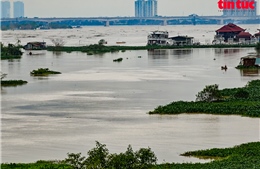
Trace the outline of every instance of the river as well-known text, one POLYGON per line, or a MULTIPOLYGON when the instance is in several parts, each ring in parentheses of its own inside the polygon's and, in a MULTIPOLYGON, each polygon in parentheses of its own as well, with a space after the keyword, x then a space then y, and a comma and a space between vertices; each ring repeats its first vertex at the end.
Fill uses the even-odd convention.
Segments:
MULTIPOLYGON (((141 147, 150 147, 156 154, 160 162, 196 162, 201 160, 179 156, 182 152, 217 147, 227 147, 248 142, 259 141, 259 119, 246 117, 196 114, 166 115, 147 115, 149 111, 160 105, 164 105, 176 100, 195 100, 195 95, 207 85, 212 84, 219 84, 220 88, 242 87, 250 80, 259 79, 260 72, 242 72, 234 68, 239 62, 240 57, 244 56, 251 52, 255 52, 253 48, 207 49, 163 50, 145 51, 147 50, 109 53, 90 56, 80 52, 65 53, 46 52, 41 55, 29 55, 25 52, 20 60, 1 60, 1 71, 8 74, 6 79, 18 79, 27 80, 28 84, 16 87, 2 87, 1 92, 2 101, 1 134, 2 162, 33 162, 37 160, 45 160, 64 159, 68 152, 81 152, 85 156, 87 151, 95 146, 95 140, 105 144, 112 154, 125 151, 130 143, 135 151, 141 147), (42 67, 62 72, 62 74, 39 78, 30 76, 30 71, 42 67), (119 63, 113 62, 113 59, 123 57, 123 61, 119 63), (228 65, 228 71, 223 71, 219 68, 224 65, 228 65)), ((103 38, 108 41, 108 45, 114 44, 118 41, 125 41, 127 45, 145 45, 147 32, 158 28, 168 30, 172 35, 189 31, 190 36, 197 36, 199 41, 207 43, 213 39, 215 29, 219 27, 218 25, 202 26, 167 26, 163 27, 147 26, 97 27, 85 27, 81 29, 59 30, 2 31, 2 42, 6 43, 21 40, 22 45, 32 41, 46 41, 49 45, 51 37, 63 38, 67 45, 92 44, 103 38)), ((241 25, 252 31, 257 29, 257 25, 241 25)))

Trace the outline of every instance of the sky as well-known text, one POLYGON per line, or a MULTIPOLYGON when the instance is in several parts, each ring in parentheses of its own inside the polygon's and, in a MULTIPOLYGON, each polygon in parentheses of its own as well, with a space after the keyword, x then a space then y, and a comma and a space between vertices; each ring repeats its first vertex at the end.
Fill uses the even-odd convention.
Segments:
MULTIPOLYGON (((24 2, 25 10, 25 16, 28 17, 83 17, 116 16, 134 16, 134 0, 20 0, 24 2)), ((158 15, 165 16, 186 16, 194 13, 200 15, 223 15, 218 9, 217 0, 158 0, 158 15)), ((16 1, 12 0, 10 1, 16 1)))

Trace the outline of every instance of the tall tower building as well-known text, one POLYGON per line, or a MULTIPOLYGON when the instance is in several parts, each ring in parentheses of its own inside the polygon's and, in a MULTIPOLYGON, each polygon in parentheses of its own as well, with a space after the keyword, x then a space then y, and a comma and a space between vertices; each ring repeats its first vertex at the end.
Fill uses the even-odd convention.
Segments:
POLYGON ((157 15, 157 0, 136 0, 135 3, 135 16, 138 17, 152 17, 157 15))
POLYGON ((145 0, 136 0, 135 3, 135 16, 138 17, 145 17, 145 8, 146 4, 145 6, 145 0))
POLYGON ((9 1, 1 1, 1 18, 10 18, 10 7, 11 9, 10 2, 9 1))
POLYGON ((15 3, 14 1, 13 8, 13 14, 14 18, 24 17, 24 3, 20 1, 16 1, 15 3))
MULTIPOLYGON (((254 9, 238 9, 236 6, 237 5, 234 5, 235 7, 235 9, 224 9, 223 12, 223 16, 256 16, 257 14, 257 1, 255 1, 254 9)), ((228 0, 231 2, 235 2, 233 3, 236 4, 237 0, 228 0)))

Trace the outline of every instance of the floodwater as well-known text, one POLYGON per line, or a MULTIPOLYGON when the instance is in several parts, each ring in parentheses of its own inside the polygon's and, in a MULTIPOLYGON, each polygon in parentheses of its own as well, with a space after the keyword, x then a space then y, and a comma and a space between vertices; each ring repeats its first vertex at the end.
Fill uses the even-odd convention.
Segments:
MULTIPOLYGON (((242 72, 234 68, 239 62, 239 58, 255 51, 251 48, 235 49, 201 49, 138 51, 130 51, 88 56, 83 52, 62 53, 46 52, 42 55, 28 55, 24 53, 21 60, 2 60, 1 65, 1 71, 8 74, 6 79, 18 79, 27 80, 28 84, 16 87, 1 87, 2 104, 1 131, 2 137, 2 162, 33 162, 37 160, 43 160, 64 159, 69 152, 86 154, 88 150, 94 147, 96 141, 106 144, 111 153, 124 152, 130 143, 135 151, 142 147, 150 147, 156 154, 160 162, 196 162, 201 160, 179 156, 182 152, 217 147, 228 147, 247 142, 259 141, 259 118, 197 114, 165 115, 147 115, 149 111, 160 105, 164 105, 176 100, 195 100, 195 95, 207 85, 212 84, 219 84, 220 88, 242 87, 250 80, 259 79, 260 72, 242 72), (39 78, 30 76, 30 71, 42 67, 62 72, 62 74, 39 78), (120 57, 124 58, 122 62, 118 63, 112 60, 120 57), (223 71, 219 68, 226 64, 229 70, 223 71)), ((2 41, 7 43, 15 41, 14 34, 23 34, 25 38, 21 40, 23 44, 30 40, 37 41, 41 37, 53 34, 57 31, 65 32, 74 30, 47 30, 48 32, 38 30, 34 31, 10 31, 2 32, 2 41), (37 34, 33 39, 27 36, 37 34)), ((129 44, 138 45, 134 41, 133 30, 138 27, 88 27, 80 29, 76 32, 92 29, 98 32, 111 32, 114 28, 114 36, 107 36, 117 41, 116 31, 123 29, 128 37, 120 41, 125 41, 129 44)), ((197 29, 202 32, 204 28, 200 26, 186 26, 185 29, 197 29)), ((143 33, 156 27, 139 27, 143 33)), ((208 26, 208 32, 214 30, 216 26, 208 26)), ((168 26, 160 29, 174 29, 168 26)), ((67 43, 71 40, 66 38, 67 43)))

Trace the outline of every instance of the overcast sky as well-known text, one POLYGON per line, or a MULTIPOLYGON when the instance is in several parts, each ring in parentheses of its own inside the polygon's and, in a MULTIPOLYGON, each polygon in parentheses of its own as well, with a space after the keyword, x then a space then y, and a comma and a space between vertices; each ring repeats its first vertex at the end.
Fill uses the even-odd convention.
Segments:
MULTIPOLYGON (((134 0, 23 0, 25 7, 25 16, 30 17, 77 17, 86 17, 109 16, 134 16, 134 0)), ((158 15, 165 16, 172 16, 189 15, 193 13, 200 15, 220 15, 223 13, 219 12, 217 4, 218 0, 158 0, 158 15)), ((15 1, 17 0, 10 0, 15 1)))

